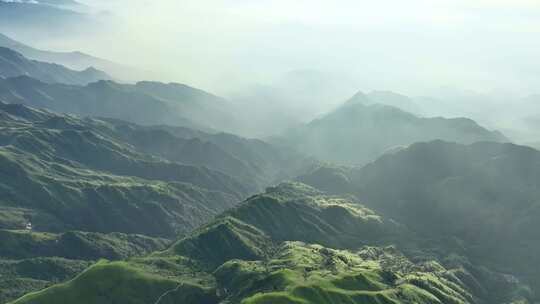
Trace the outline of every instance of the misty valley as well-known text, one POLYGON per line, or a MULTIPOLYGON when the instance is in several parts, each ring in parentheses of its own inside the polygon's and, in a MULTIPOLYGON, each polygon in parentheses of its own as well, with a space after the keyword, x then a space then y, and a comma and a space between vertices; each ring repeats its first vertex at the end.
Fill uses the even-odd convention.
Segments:
MULTIPOLYGON (((0 304, 21 304, 531 304, 540 304, 540 77, 533 62, 526 71, 517 58, 513 69, 497 59, 501 73, 471 81, 478 70, 466 60, 486 60, 496 55, 466 55, 456 83, 438 74, 447 67, 433 58, 451 61, 461 48, 429 58, 419 53, 403 61, 391 54, 383 59, 396 67, 378 66, 376 53, 388 49, 371 41, 370 35, 410 35, 391 29, 399 20, 424 35, 442 30, 440 13, 488 16, 468 6, 473 2, 484 10, 528 9, 531 15, 540 13, 536 4, 501 1, 496 5, 477 0, 460 6, 441 0, 441 8, 430 8, 428 20, 412 14, 413 8, 426 8, 416 0, 408 0, 409 8, 379 20, 351 18, 341 6, 379 12, 379 5, 345 0, 292 4, 279 0, 257 3, 229 0, 218 3, 167 0, 154 3, 86 0, 0 0, 0 304), (312 42, 312 34, 325 43, 353 49, 361 72, 349 61, 350 72, 336 67, 351 54, 333 47, 336 66, 305 64, 312 58, 330 65, 323 46, 312 42), (359 27, 357 38, 374 53, 340 43, 340 31, 359 27), (250 25, 269 35, 261 41, 251 35, 250 25), (419 68, 400 76, 410 62, 419 68), (481 85, 493 85, 493 90, 480 89, 481 85), (424 75, 427 65, 436 70, 424 75), (225 63, 238 70, 231 74, 225 63)), ((470 31, 485 39, 490 31, 510 36, 505 27, 474 28, 470 31)), ((466 17, 455 22, 470 26, 466 17)), ((393 49, 411 51, 405 44, 393 49)))

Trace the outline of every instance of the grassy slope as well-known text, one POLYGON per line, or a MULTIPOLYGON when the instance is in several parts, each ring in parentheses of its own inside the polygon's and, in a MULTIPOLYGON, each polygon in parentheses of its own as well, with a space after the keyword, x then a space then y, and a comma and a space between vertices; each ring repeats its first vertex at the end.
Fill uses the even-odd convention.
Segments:
POLYGON ((362 168, 320 168, 301 177, 300 180, 331 193, 354 193, 371 208, 406 225, 426 243, 438 253, 459 248, 460 254, 465 255, 475 263, 506 273, 515 275, 522 280, 527 280, 536 292, 536 298, 540 297, 540 277, 537 271, 529 266, 540 263, 540 240, 536 232, 540 221, 540 152, 528 147, 487 142, 464 145, 439 141, 414 144, 407 148, 387 155, 362 168))
POLYGON ((163 248, 166 240, 146 237, 137 234, 171 238, 186 234, 209 220, 216 214, 233 205, 247 191, 233 179, 222 173, 205 168, 171 162, 137 151, 134 147, 120 139, 113 125, 104 121, 60 115, 19 105, 0 104, 0 241, 2 245, 0 249, 0 302, 11 300, 31 291, 40 289, 70 279, 99 258, 122 259, 163 248), (34 232, 21 231, 31 221, 34 232))
POLYGON ((154 303, 160 296, 168 291, 173 291, 162 303, 189 303, 194 299, 200 303, 215 303, 211 294, 203 288, 195 285, 183 284, 173 279, 169 279, 144 272, 124 262, 100 262, 87 269, 73 280, 66 283, 57 285, 34 294, 27 295, 16 302, 23 303, 104 303, 118 303, 119 299, 123 303, 154 303))
MULTIPOLYGON (((270 197, 276 199, 292 213, 296 212, 295 205, 303 201, 307 207, 316 210, 328 204, 335 204, 332 197, 324 197, 311 188, 297 184, 288 184, 269 190, 266 194, 249 199, 246 203, 173 245, 170 249, 144 258, 133 258, 121 263, 102 263, 90 268, 74 280, 19 299, 12 303, 70 303, 78 295, 86 303, 151 303, 166 291, 180 286, 179 290, 166 294, 161 303, 181 303, 188 300, 177 297, 190 297, 190 303, 301 303, 476 303, 475 296, 482 296, 476 289, 486 289, 485 285, 475 286, 476 277, 460 264, 447 269, 436 261, 427 259, 413 262, 391 247, 352 247, 347 250, 338 250, 316 245, 272 239, 271 234, 284 235, 287 231, 294 236, 291 226, 283 226, 280 234, 265 230, 266 223, 255 221, 249 225, 241 220, 246 208, 253 206, 255 210, 270 197)), ((344 218, 357 218, 356 210, 344 208, 344 218)), ((305 226, 304 219, 301 214, 295 218, 300 227, 305 226)), ((320 228, 322 242, 326 242, 328 231, 320 228)), ((333 225, 322 220, 317 225, 322 228, 333 225)), ((378 225, 385 225, 383 220, 378 225)))
POLYGON ((105 234, 82 232, 68 232, 60 234, 37 232, 5 230, 0 230, 0 241, 2 245, 0 249, 0 303, 17 298, 29 292, 42 289, 53 284, 69 280, 99 259, 104 258, 117 260, 139 255, 144 255, 156 250, 162 250, 170 241, 163 239, 152 238, 140 235, 129 235, 117 233, 105 234))
POLYGON ((75 231, 58 234, 15 230, 0 230, 0 242, 3 246, 0 249, 0 257, 8 259, 25 259, 43 257, 59 257, 71 259, 90 260, 96 260, 101 258, 114 259, 123 259, 135 255, 144 255, 156 250, 164 249, 170 241, 165 239, 155 238, 139 235, 116 233, 105 234, 86 232, 77 232, 75 231))

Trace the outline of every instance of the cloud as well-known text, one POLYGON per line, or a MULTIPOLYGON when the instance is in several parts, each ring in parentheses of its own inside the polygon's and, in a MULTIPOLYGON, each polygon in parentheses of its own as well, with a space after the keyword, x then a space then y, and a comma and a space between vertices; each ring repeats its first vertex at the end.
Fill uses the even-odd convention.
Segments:
POLYGON ((419 92, 427 87, 450 84, 463 87, 488 89, 501 86, 511 86, 522 89, 540 87, 535 76, 540 48, 540 42, 537 38, 540 27, 540 2, 525 0, 383 0, 376 1, 346 0, 299 0, 295 1, 275 0, 163 0, 159 1, 85 0, 85 4, 111 12, 115 19, 102 35, 82 42, 90 51, 106 57, 158 71, 163 80, 183 81, 211 89, 218 89, 227 80, 235 79, 239 83, 263 81, 295 69, 319 69, 352 74, 370 89, 402 89, 406 91, 419 92))

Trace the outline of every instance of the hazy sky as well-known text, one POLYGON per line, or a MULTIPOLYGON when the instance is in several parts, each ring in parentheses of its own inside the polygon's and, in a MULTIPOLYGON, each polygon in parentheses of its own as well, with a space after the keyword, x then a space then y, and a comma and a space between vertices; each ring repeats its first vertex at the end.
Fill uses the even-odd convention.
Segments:
POLYGON ((99 10, 108 10, 108 24, 94 36, 62 45, 69 48, 77 47, 100 56, 157 71, 162 80, 176 80, 212 90, 222 91, 232 86, 269 81, 290 70, 304 69, 317 70, 340 75, 357 83, 360 89, 389 89, 408 94, 421 94, 435 87, 447 85, 486 91, 494 89, 515 90, 530 93, 540 91, 540 0, 380 0, 374 1, 352 0, 255 0, 157 0, 153 1, 97 0, 80 1, 99 10))

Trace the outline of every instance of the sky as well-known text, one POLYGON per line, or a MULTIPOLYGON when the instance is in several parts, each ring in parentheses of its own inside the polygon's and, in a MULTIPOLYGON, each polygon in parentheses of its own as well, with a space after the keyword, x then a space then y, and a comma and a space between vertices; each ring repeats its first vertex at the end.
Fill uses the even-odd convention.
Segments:
POLYGON ((79 49, 106 58, 152 71, 158 80, 183 82, 216 92, 231 91, 247 85, 276 82, 286 73, 297 70, 311 70, 338 76, 362 90, 391 90, 410 95, 422 95, 443 85, 481 91, 508 91, 528 94, 540 92, 540 0, 380 0, 376 1, 352 0, 271 0, 158 0, 154 1, 98 0, 82 0, 103 22, 83 39, 79 36, 67 41, 46 39, 36 42, 47 48, 79 49))

